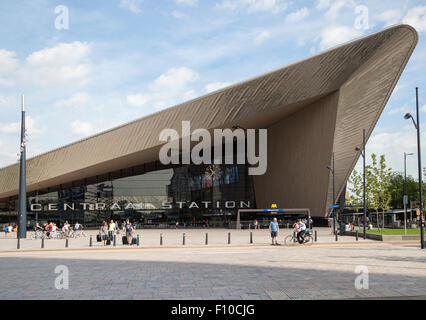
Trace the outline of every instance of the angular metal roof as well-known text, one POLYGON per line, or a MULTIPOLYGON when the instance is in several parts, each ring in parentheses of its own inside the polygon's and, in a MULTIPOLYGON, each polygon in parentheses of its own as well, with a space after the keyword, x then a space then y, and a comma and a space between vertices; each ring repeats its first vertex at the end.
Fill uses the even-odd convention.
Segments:
MULTIPOLYGON (((408 25, 399 25, 351 42, 290 65, 220 90, 165 110, 32 158, 27 161, 27 190, 32 191, 106 173, 158 159, 158 151, 161 146, 158 137, 163 128, 172 128, 180 131, 182 120, 191 120, 191 129, 202 128, 209 129, 231 127, 235 125, 252 128, 267 128, 279 120, 332 93, 338 93, 338 103, 333 148, 336 154, 336 187, 341 191, 359 156, 354 151, 354 146, 362 142, 362 129, 367 128, 367 136, 370 135, 418 41, 417 31, 408 25)), ((0 170, 0 198, 17 195, 19 168, 17 163, 0 170)))

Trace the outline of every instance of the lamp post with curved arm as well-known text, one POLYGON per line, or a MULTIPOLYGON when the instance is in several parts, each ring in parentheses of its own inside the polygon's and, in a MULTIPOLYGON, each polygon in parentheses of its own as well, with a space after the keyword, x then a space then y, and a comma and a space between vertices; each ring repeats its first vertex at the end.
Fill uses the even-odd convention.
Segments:
POLYGON ((404 118, 407 120, 411 119, 417 131, 417 141, 418 161, 419 191, 420 213, 420 218, 419 216, 420 224, 421 245, 421 249, 425 249, 424 236, 424 223, 423 216, 424 218, 423 209, 423 200, 422 179, 422 175, 421 154, 421 150, 420 129, 419 108, 418 93, 418 89, 416 86, 416 121, 410 113, 405 114, 404 118))

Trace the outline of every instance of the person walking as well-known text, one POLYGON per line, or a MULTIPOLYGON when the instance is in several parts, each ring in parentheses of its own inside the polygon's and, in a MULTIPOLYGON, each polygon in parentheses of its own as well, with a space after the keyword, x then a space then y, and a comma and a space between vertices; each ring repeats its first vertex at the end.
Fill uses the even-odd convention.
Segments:
POLYGON ((133 226, 130 222, 129 219, 126 219, 124 226, 124 230, 126 234, 127 242, 128 245, 130 245, 132 244, 133 234, 133 226))
POLYGON ((279 245, 277 241, 278 234, 279 228, 278 221, 277 223, 277 218, 273 218, 273 219, 270 223, 269 227, 269 231, 271 235, 272 243, 272 245, 279 245))
POLYGON ((113 220, 110 220, 110 223, 108 229, 108 236, 110 241, 113 241, 115 234, 116 229, 116 225, 113 220))
POLYGON ((311 216, 308 217, 309 227, 312 231, 313 229, 313 224, 314 222, 311 216))
POLYGON ((103 244, 106 245, 107 238, 108 234, 108 226, 105 220, 104 222, 103 220, 100 230, 101 241, 103 241, 103 244))

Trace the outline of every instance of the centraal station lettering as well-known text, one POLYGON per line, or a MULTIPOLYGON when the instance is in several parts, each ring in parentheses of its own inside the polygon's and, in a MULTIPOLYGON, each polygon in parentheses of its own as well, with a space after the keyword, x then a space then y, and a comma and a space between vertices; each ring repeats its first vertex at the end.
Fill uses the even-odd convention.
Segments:
POLYGON ((30 211, 36 212, 45 210, 50 211, 64 211, 87 210, 91 211, 104 210, 116 211, 129 210, 164 210, 176 208, 181 209, 187 208, 188 209, 209 209, 214 208, 219 209, 223 208, 228 209, 237 209, 250 208, 250 201, 227 201, 223 202, 219 201, 213 202, 212 201, 188 202, 180 201, 175 203, 169 202, 163 202, 160 208, 155 208, 149 203, 116 202, 108 204, 104 203, 88 203, 84 202, 80 203, 53 203, 45 204, 35 203, 30 205, 30 211))

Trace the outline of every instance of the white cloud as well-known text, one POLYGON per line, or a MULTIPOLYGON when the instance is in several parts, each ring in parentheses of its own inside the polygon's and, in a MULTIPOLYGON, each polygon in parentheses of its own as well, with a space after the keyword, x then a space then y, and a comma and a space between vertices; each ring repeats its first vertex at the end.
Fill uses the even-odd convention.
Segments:
POLYGON ((195 5, 198 3, 198 0, 175 0, 176 3, 182 5, 194 6, 195 5))
POLYGON ((18 108, 19 106, 18 102, 17 101, 14 97, 4 96, 0 96, 0 108, 3 107, 14 107, 18 108))
POLYGON ((179 11, 173 11, 172 14, 172 16, 178 19, 181 19, 186 17, 186 14, 183 13, 179 11))
POLYGON ((58 101, 54 104, 56 107, 65 108, 69 108, 78 107, 86 104, 89 100, 89 95, 85 92, 77 92, 69 98, 67 99, 62 99, 58 101))
POLYGON ((322 10, 327 9, 330 5, 330 0, 319 0, 316 7, 318 10, 322 10))
POLYGON ((385 23, 385 27, 392 25, 394 25, 400 22, 403 16, 403 14, 401 11, 401 10, 396 9, 393 9, 382 12, 381 14, 380 14, 376 16, 376 19, 381 22, 383 22, 385 23))
POLYGON ((403 115, 411 110, 411 108, 409 106, 405 104, 405 105, 395 108, 390 109, 387 113, 389 115, 401 114, 401 119, 403 115))
MULTIPOLYGON (((47 131, 47 128, 44 126, 39 126, 37 122, 34 118, 30 116, 26 116, 25 122, 27 131, 30 138, 31 138, 31 135, 43 133, 47 131)), ((0 133, 9 134, 20 134, 21 122, 10 122, 12 123, 8 123, 0 124, 0 133)))
POLYGON ((129 105, 136 106, 142 106, 149 101, 152 102, 152 106, 158 110, 166 108, 176 104, 181 103, 196 97, 196 92, 188 86, 199 78, 198 73, 186 67, 181 67, 179 68, 171 68, 165 73, 156 78, 153 82, 148 85, 148 92, 139 94, 127 95, 126 100, 129 105))
POLYGON ((18 122, 12 122, 14 123, 9 123, 1 124, 0 127, 0 133, 4 133, 8 134, 13 133, 19 133, 20 131, 20 123, 18 122))
POLYGON ((150 99, 148 95, 140 94, 137 94, 133 95, 129 95, 126 97, 126 101, 128 105, 136 107, 141 107, 145 105, 149 100, 150 99))
POLYGON ((93 131, 93 126, 88 122, 77 120, 76 120, 71 123, 71 129, 73 134, 79 136, 86 136, 90 135, 93 131))
POLYGON ((9 51, 4 49, 0 49, 0 75, 2 74, 11 72, 15 70, 18 64, 18 60, 16 58, 16 53, 12 51, 9 51))
POLYGON ((263 31, 256 35, 256 37, 254 39, 254 43, 255 45, 259 45, 263 43, 265 41, 271 37, 271 36, 270 32, 266 31, 263 31))
POLYGON ((286 20, 287 23, 294 23, 302 20, 309 15, 309 11, 308 8, 304 7, 297 11, 289 14, 287 15, 286 20))
POLYGON ((56 47, 47 48, 34 52, 26 58, 26 65, 20 70, 21 78, 32 82, 37 85, 45 86, 54 84, 57 85, 74 84, 79 83, 80 85, 84 84, 88 81, 88 77, 91 70, 91 64, 89 58, 91 50, 91 45, 85 42, 76 41, 71 43, 59 43, 56 47))
POLYGON ((329 20, 335 20, 339 17, 340 13, 340 11, 344 6, 348 4, 345 0, 341 0, 334 2, 325 14, 325 18, 329 20))
POLYGON ((134 13, 138 14, 142 13, 142 10, 140 8, 141 1, 139 0, 121 0, 120 5, 120 7, 125 8, 129 10, 134 13))
POLYGON ((257 12, 271 12, 275 14, 280 13, 286 10, 288 6, 286 2, 282 0, 223 0, 221 3, 216 5, 219 8, 232 10, 243 9, 250 13, 257 12))
POLYGON ((205 88, 207 92, 208 93, 213 92, 220 89, 224 88, 231 85, 231 83, 229 82, 213 82, 206 85, 205 88))
POLYGON ((412 26, 419 32, 423 32, 426 31, 426 6, 419 6, 409 9, 406 15, 403 20, 403 22, 412 26))
POLYGON ((353 39, 362 35, 362 31, 351 27, 334 25, 327 28, 322 31, 321 34, 320 46, 321 50, 327 49, 335 46, 349 41, 353 39))
POLYGON ((16 53, 12 51, 9 51, 4 49, 0 49, 0 86, 3 87, 8 87, 13 86, 14 82, 12 78, 12 72, 13 72, 17 69, 18 65, 18 61, 16 58, 16 53))

